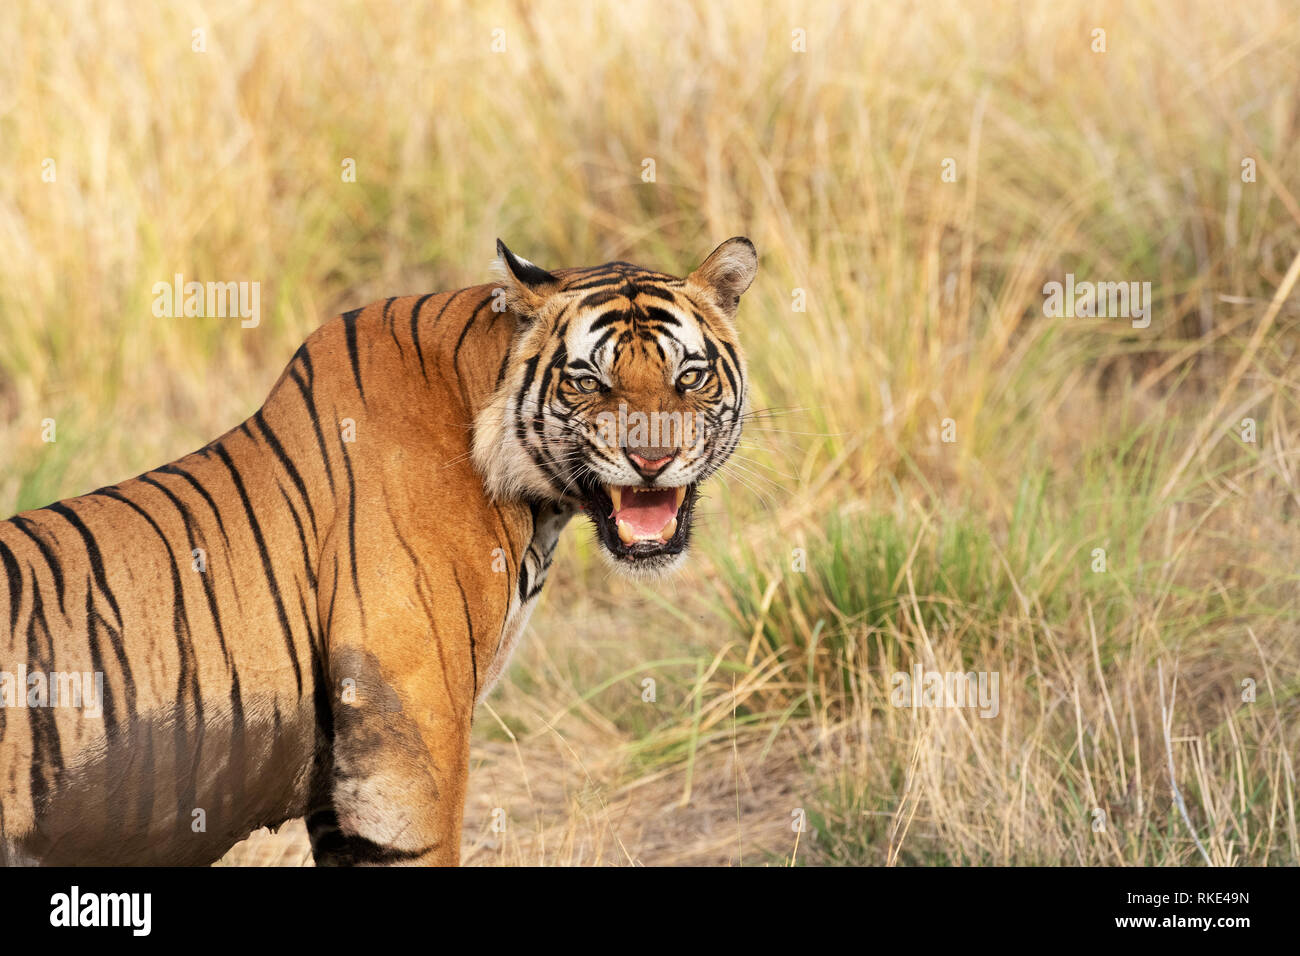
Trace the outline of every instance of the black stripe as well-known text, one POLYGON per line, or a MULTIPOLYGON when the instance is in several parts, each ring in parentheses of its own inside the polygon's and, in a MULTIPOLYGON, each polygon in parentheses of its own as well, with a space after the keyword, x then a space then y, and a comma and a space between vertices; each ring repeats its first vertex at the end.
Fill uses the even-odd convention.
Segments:
POLYGON ((306 342, 304 342, 295 353, 294 361, 301 361, 307 373, 308 381, 309 385, 314 384, 314 370, 306 342))
POLYGON ((587 296, 580 299, 577 304, 580 309, 588 309, 603 305, 615 299, 626 298, 617 289, 609 289, 594 292, 587 296))
MULTIPOLYGON (((61 563, 50 547, 37 533, 38 525, 30 519, 20 515, 11 519, 11 524, 35 543, 52 575, 59 601, 60 611, 66 613, 64 606, 64 584, 61 563)), ((37 586, 33 575, 33 586, 37 586)), ((49 506, 52 511, 54 506, 49 506)))
POLYGON ((404 349, 395 331, 395 319, 391 312, 392 306, 394 302, 398 301, 398 297, 390 297, 385 302, 382 317, 384 324, 386 324, 390 335, 398 349, 400 358, 404 361, 404 349))
MULTIPOLYGON (((122 623, 121 612, 114 595, 107 582, 102 554, 93 535, 77 514, 61 502, 49 506, 49 510, 64 517, 80 535, 86 548, 97 586, 104 595, 115 615, 120 627, 122 623)), ((62 598, 59 605, 62 607, 62 598)))
POLYGON ((298 515, 297 510, 290 500, 282 485, 277 482, 277 486, 286 504, 289 508, 290 514, 294 522, 303 556, 303 563, 310 589, 315 590, 316 584, 316 579, 313 567, 313 562, 301 520, 298 515))
POLYGON ((613 309, 604 313, 589 325, 587 331, 590 334, 619 322, 633 322, 633 314, 627 309, 613 309))
POLYGON ((403 850, 383 846, 363 837, 345 834, 340 828, 336 811, 332 808, 323 808, 312 813, 307 823, 314 857, 318 863, 353 865, 360 863, 379 864, 405 862, 414 860, 439 848, 440 844, 436 843, 413 850, 403 850))
POLYGON ((603 333, 590 350, 589 354, 593 361, 596 355, 603 347, 610 337, 617 334, 618 329, 610 328, 603 333))
POLYGON ((210 509, 216 521, 219 530, 229 550, 231 545, 220 510, 215 501, 203 484, 191 474, 173 463, 156 469, 152 474, 166 474, 175 475, 184 479, 198 492, 210 509))
MULTIPOLYGON (((192 512, 171 490, 150 475, 143 475, 141 480, 162 492, 176 509, 180 515, 186 530, 191 556, 199 543, 194 532, 192 512)), ((206 600, 222 652, 228 666, 233 667, 232 661, 224 636, 224 630, 221 620, 218 604, 210 575, 206 571, 200 573, 206 600)))
POLYGON ((743 366, 739 356, 733 346, 725 340, 721 340, 721 344, 726 351, 735 369, 739 372, 743 366))
POLYGON ((105 671, 102 652, 98 637, 96 625, 99 616, 94 607, 92 583, 88 574, 86 580, 86 602, 87 638, 93 672, 105 675, 103 689, 102 709, 106 739, 111 741, 115 736, 117 725, 117 718, 113 710, 112 691, 105 671))
POLYGON ((330 601, 324 624, 326 637, 332 636, 332 625, 334 613, 335 601, 338 589, 338 563, 337 554, 335 554, 333 568, 333 582, 330 594, 330 601))
POLYGON ((90 630, 93 635, 96 622, 107 635, 122 677, 125 700, 125 713, 128 719, 135 717, 136 689, 133 675, 121 630, 114 628, 93 606, 93 592, 88 575, 87 580, 87 612, 92 618, 90 630))
POLYGON ((293 461, 286 453, 280 441, 265 419, 261 409, 253 417, 253 421, 257 424, 268 444, 296 487, 306 509, 314 538, 318 534, 312 505, 305 483, 293 461))
MULTIPOLYGON (((544 370, 542 379, 539 384, 538 391, 539 400, 545 398, 550 392, 551 381, 555 376, 556 371, 564 366, 567 361, 567 348, 564 342, 560 341, 552 354, 552 358, 547 364, 544 370)), ((541 434, 543 422, 535 421, 534 426, 536 433, 541 434)))
MULTIPOLYGON (((331 693, 324 654, 314 643, 311 658, 311 670, 313 686, 313 707, 316 745, 314 750, 312 774, 314 787, 327 788, 333 761, 333 746, 335 737, 331 693)), ((310 835, 314 813, 308 815, 307 824, 310 835)))
POLYGON ((528 592, 528 585, 529 575, 526 560, 520 562, 520 565, 517 585, 518 593, 521 602, 525 600, 528 592))
MULTIPOLYGON (((221 510, 204 485, 191 474, 174 463, 159 468, 149 473, 150 477, 169 475, 180 477, 196 490, 207 505, 216 524, 225 547, 221 551, 231 580, 235 579, 232 557, 234 550, 227 532, 221 510)), ((242 598, 239 589, 235 587, 233 594, 236 606, 242 614, 243 609, 242 598)), ((195 453, 205 458, 211 458, 210 446, 195 453)))
POLYGON ((193 645, 193 634, 185 604, 184 589, 174 551, 168 538, 156 521, 143 507, 113 487, 99 493, 129 506, 147 522, 163 544, 168 559, 173 595, 172 623, 180 668, 174 697, 183 708, 188 693, 191 710, 174 721, 174 743, 178 772, 183 753, 189 752, 191 756, 189 774, 179 774, 174 782, 176 789, 177 809, 182 816, 196 805, 197 778, 205 726, 202 690, 199 683, 197 662, 193 645), (194 743, 190 743, 188 720, 191 712, 194 720, 194 743))
POLYGON ((362 381, 357 337, 356 320, 363 309, 357 309, 343 314, 342 317, 349 355, 358 391, 362 398, 364 406, 366 400, 362 381))
MULTIPOLYGON (((45 810, 48 801, 51 781, 46 779, 45 770, 48 764, 55 784, 63 767, 61 748, 53 707, 46 706, 29 709, 29 724, 31 735, 30 788, 33 814, 38 820, 45 810)), ((27 656, 33 670, 49 673, 54 671, 53 645, 39 588, 33 588, 33 609, 27 632, 27 656), (38 622, 43 632, 46 653, 42 655, 37 633, 38 622)), ((34 570, 28 565, 34 579, 34 570)))
POLYGON ((469 319, 466 323, 461 332, 453 351, 453 369, 457 371, 457 376, 459 388, 466 410, 471 407, 464 376, 459 374, 459 356, 466 337, 484 307, 488 306, 496 298, 490 293, 472 311, 469 319))
POLYGON ((0 563, 3 563, 8 583, 10 619, 9 630, 11 635, 16 633, 22 593, 22 582, 21 569, 16 558, 4 542, 0 540, 0 563))
POLYGON ((651 306, 644 309, 647 320, 678 328, 682 327, 679 319, 664 309, 657 306, 651 306))
POLYGON ((650 298, 670 304, 675 305, 679 305, 678 299, 670 293, 665 292, 652 286, 641 286, 637 292, 638 298, 650 298))
POLYGON ((473 625, 464 588, 460 581, 458 572, 453 564, 453 575, 460 594, 469 637, 473 678, 473 695, 472 700, 477 700, 478 684, 476 653, 476 644, 473 625))
MULTIPOLYGON (((708 348, 710 361, 721 367, 734 394, 739 397, 741 388, 738 377, 727 360, 721 356, 710 341, 708 348)), ((734 351, 724 343, 730 354, 735 357, 734 351)), ((738 361, 735 368, 739 369, 738 361)))
MULTIPOLYGON (((424 305, 435 294, 425 294, 418 299, 412 310, 410 324, 410 330, 423 377, 428 381, 424 358, 418 332, 418 322, 421 311, 424 305)), ((457 293, 453 293, 448 302, 443 304, 443 310, 439 312, 439 317, 447 306, 457 293)))
MULTIPOLYGON (((433 629, 436 644, 441 648, 441 638, 437 625, 437 617, 430 602, 431 591, 425 569, 420 563, 413 550, 402 535, 397 523, 392 514, 391 510, 385 501, 385 510, 398 541, 411 562, 416 575, 415 580, 415 591, 428 620, 433 629)), ((473 662, 473 643, 471 630, 471 653, 473 662)), ((475 665, 475 679, 477 682, 476 663, 475 665)))
POLYGON ((245 485, 229 454, 223 446, 217 444, 212 446, 230 474, 240 498, 258 549, 264 574, 268 581, 287 650, 294 670, 297 690, 301 699, 303 689, 301 667, 297 656, 295 644, 270 557, 260 526, 253 511, 245 485))
POLYGON ((240 682, 237 668, 232 664, 230 699, 231 717, 231 732, 230 755, 226 770, 227 779, 231 782, 225 787, 225 802, 232 811, 240 805, 242 795, 249 779, 247 764, 247 730, 243 706, 240 682))
MULTIPOLYGON (((517 416, 519 410, 535 376, 541 354, 539 353, 524 362, 524 378, 518 391, 515 402, 517 416)), ((521 417, 516 423, 516 435, 522 442, 525 436, 525 426, 521 417)))
POLYGON ((527 423, 519 413, 523 400, 533 381, 540 358, 540 353, 524 361, 524 380, 516 396, 515 433, 520 444, 557 492, 563 491, 564 486, 556 475, 547 467, 545 459, 527 442, 527 423))
POLYGON ((340 440, 340 446, 343 452, 349 491, 348 532, 351 573, 357 605, 361 621, 361 626, 364 632, 366 618, 364 605, 359 584, 359 573, 357 561, 356 534, 356 489, 354 476, 346 443, 340 440))
POLYGON ((332 493, 335 489, 331 465, 317 410, 313 401, 311 387, 296 370, 291 368, 290 375, 299 389, 312 425, 324 466, 325 473, 332 493))
POLYGON ((618 273, 607 273, 583 282, 565 286, 564 291, 568 292, 583 291, 600 288, 606 286, 622 284, 625 280, 625 275, 618 273))

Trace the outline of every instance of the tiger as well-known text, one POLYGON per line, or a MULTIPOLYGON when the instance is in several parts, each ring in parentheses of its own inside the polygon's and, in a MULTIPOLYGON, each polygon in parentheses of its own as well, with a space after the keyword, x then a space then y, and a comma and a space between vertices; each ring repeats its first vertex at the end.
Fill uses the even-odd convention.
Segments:
POLYGON ((689 548, 699 484, 717 472, 737 447, 748 411, 746 371, 736 334, 736 313, 759 264, 753 243, 740 236, 722 243, 690 275, 678 277, 622 262, 549 271, 513 254, 499 239, 490 282, 456 291, 390 298, 327 320, 303 342, 253 416, 193 454, 128 480, 0 522, 0 865, 200 865, 213 863, 253 831, 304 817, 316 866, 459 864, 474 709, 501 677, 543 587, 562 531, 574 516, 585 515, 604 558, 623 573, 650 578, 674 571, 689 548), (659 431, 624 425, 640 414, 689 423, 659 431))

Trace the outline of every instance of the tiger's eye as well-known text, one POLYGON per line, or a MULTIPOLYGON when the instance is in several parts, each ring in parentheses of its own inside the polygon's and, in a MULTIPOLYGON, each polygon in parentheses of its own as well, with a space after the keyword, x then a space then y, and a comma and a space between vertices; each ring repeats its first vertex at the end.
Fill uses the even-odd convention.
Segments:
POLYGON ((679 388, 686 389, 694 388, 703 383, 706 373, 701 370, 690 370, 682 374, 678 379, 677 384, 679 388))
POLYGON ((586 393, 591 393, 597 391, 600 387, 600 380, 592 376, 586 376, 575 380, 575 385, 579 391, 586 393))

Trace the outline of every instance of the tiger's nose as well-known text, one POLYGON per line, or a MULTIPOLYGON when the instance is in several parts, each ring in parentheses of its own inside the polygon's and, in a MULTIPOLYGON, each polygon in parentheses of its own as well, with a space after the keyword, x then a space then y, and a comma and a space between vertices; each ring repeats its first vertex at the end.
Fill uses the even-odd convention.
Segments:
POLYGON ((647 480, 651 480, 664 470, 677 454, 677 449, 658 447, 627 448, 627 456, 640 475, 647 480))

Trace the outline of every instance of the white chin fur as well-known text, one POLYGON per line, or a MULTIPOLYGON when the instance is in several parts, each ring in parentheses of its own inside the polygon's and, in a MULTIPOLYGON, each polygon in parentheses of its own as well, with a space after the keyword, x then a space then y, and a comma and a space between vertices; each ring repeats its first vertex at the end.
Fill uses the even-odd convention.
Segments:
POLYGON ((687 548, 674 555, 657 557, 652 564, 645 561, 628 561, 615 558, 604 545, 598 542, 597 546, 606 564, 630 578, 641 581, 654 581, 663 579, 677 572, 684 563, 687 548))

